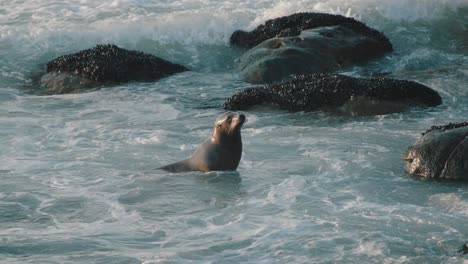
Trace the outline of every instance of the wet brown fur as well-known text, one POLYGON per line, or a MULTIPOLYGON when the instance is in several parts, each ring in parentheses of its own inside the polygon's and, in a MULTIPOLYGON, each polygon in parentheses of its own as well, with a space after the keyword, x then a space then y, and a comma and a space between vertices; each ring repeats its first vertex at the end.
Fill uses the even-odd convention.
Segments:
POLYGON ((245 120, 245 115, 233 112, 228 112, 218 117, 215 123, 211 137, 204 141, 195 151, 191 156, 181 161, 164 166, 158 169, 160 169, 171 172, 204 171, 202 172, 215 171, 219 171, 236 170, 240 161, 242 152, 241 128, 245 120))

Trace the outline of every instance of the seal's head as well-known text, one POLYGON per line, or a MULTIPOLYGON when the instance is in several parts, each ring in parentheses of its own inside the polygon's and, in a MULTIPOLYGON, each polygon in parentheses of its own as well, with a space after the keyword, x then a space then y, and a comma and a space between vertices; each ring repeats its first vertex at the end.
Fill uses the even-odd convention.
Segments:
POLYGON ((214 125, 213 133, 211 139, 213 143, 222 144, 227 144, 235 142, 239 142, 241 139, 241 135, 240 131, 242 126, 246 120, 245 115, 240 113, 234 112, 226 112, 217 118, 214 125))

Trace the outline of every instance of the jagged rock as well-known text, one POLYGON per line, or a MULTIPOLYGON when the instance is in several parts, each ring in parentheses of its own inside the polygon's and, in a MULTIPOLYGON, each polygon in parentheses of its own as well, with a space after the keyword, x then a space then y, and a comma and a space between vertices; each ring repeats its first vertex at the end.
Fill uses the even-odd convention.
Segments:
POLYGON ((428 87, 413 81, 398 80, 381 78, 364 79, 335 74, 318 73, 318 74, 299 75, 288 80, 264 86, 248 88, 226 99, 223 108, 233 110, 245 110, 258 105, 269 104, 281 109, 292 111, 313 111, 317 110, 332 111, 353 115, 367 115, 400 112, 411 106, 436 106, 442 103, 441 97, 435 91, 428 87))
POLYGON ((388 39, 381 33, 354 19, 337 15, 314 13, 301 13, 268 21, 251 32, 235 31, 231 37, 231 44, 249 47, 253 47, 238 59, 241 78, 246 82, 255 83, 269 83, 282 80, 291 75, 324 72, 333 72, 351 66, 363 63, 379 57, 392 50, 392 46, 388 39))
POLYGON ((47 63, 47 73, 40 80, 41 85, 46 88, 46 93, 51 94, 57 94, 75 92, 103 85, 129 82, 130 81, 154 81, 170 75, 189 70, 181 65, 172 63, 152 55, 137 51, 123 49, 113 45, 98 45, 94 48, 85 50, 72 54, 59 57, 47 63))
POLYGON ((434 126, 425 132, 422 137, 418 139, 414 145, 409 147, 403 156, 407 163, 405 169, 408 173, 422 177, 459 180, 468 180, 468 122, 464 122, 438 126, 434 126))

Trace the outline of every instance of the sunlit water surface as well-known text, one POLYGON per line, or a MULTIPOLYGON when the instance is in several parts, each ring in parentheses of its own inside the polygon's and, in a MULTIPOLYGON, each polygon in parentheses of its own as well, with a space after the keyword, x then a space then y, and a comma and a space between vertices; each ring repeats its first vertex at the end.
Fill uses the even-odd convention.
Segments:
POLYGON ((402 154, 431 125, 467 120, 468 114, 468 8, 465 1, 304 0, 300 1, 154 1, 129 0, 115 1, 2 1, 0 11, 0 263, 189 263, 466 263, 467 259, 456 252, 468 239, 468 184, 422 180, 404 174, 402 154), (236 29, 251 29, 268 19, 301 11, 319 11, 355 17, 384 32, 394 44, 395 52, 376 62, 344 73, 355 76, 392 72, 395 77, 419 81, 437 90, 443 98, 443 105, 430 109, 415 109, 405 113, 367 117, 346 117, 323 113, 298 113, 261 109, 245 112, 248 119, 242 130, 244 152, 237 172, 187 173, 176 175, 153 169, 188 156, 209 135, 224 99, 249 86, 238 79, 234 62, 242 52, 228 46, 229 35, 236 29), (124 48, 141 50, 188 66, 192 70, 152 83, 132 83, 79 94, 40 97, 30 93, 33 77, 44 70, 44 64, 57 56, 92 47, 103 43, 112 43, 124 48))

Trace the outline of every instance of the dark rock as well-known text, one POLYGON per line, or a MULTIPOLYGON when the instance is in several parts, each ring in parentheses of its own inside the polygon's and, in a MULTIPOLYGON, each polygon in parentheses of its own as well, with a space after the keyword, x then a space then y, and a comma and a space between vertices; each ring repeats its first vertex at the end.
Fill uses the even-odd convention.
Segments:
POLYGON ((189 70, 181 65, 172 63, 152 55, 137 51, 127 50, 118 47, 114 45, 99 45, 94 48, 85 50, 72 54, 59 57, 47 63, 47 73, 41 80, 41 84, 46 87, 48 93, 67 93, 100 85, 122 83, 132 81, 154 81, 170 75, 189 70))
POLYGON ((388 39, 380 32, 367 26, 363 23, 351 18, 346 17, 339 15, 320 13, 298 13, 291 15, 282 17, 266 21, 265 24, 259 26, 255 29, 249 32, 238 30, 231 35, 230 41, 231 45, 248 48, 251 48, 268 39, 279 37, 286 37, 297 36, 304 30, 327 26, 336 26, 338 25, 346 27, 360 34, 374 39, 382 45, 381 49, 386 52, 389 52, 393 50, 392 45, 388 39))
POLYGON ((449 130, 456 128, 467 126, 468 126, 468 121, 464 122, 458 123, 450 123, 447 125, 432 126, 431 128, 422 133, 423 136, 428 133, 435 130, 440 130, 444 131, 449 130))
POLYGON ((336 111, 347 114, 356 115, 384 114, 402 111, 411 106, 436 106, 442 103, 441 97, 435 91, 428 87, 413 81, 398 80, 381 78, 364 79, 335 74, 318 73, 318 74, 299 75, 284 81, 260 87, 247 88, 224 101, 224 108, 234 110, 244 110, 258 105, 269 104, 285 110, 294 111, 313 111, 317 110, 336 111))
POLYGON ((269 83, 281 80, 292 75, 323 72, 333 72, 351 66, 365 62, 383 55, 386 51, 383 45, 376 39, 363 34, 345 26, 337 26, 319 27, 312 29, 302 31, 299 36, 275 38, 269 39, 264 41, 244 54, 239 60, 239 67, 241 72, 241 76, 244 81, 252 83, 269 83))
POLYGON ((468 254, 468 243, 465 244, 460 248, 459 253, 464 254, 468 254))
POLYGON ((407 161, 405 169, 408 173, 422 177, 459 180, 468 180, 468 122, 457 123, 440 126, 434 126, 425 132, 421 138, 417 140, 415 144, 409 147, 404 155, 404 160, 407 161))

